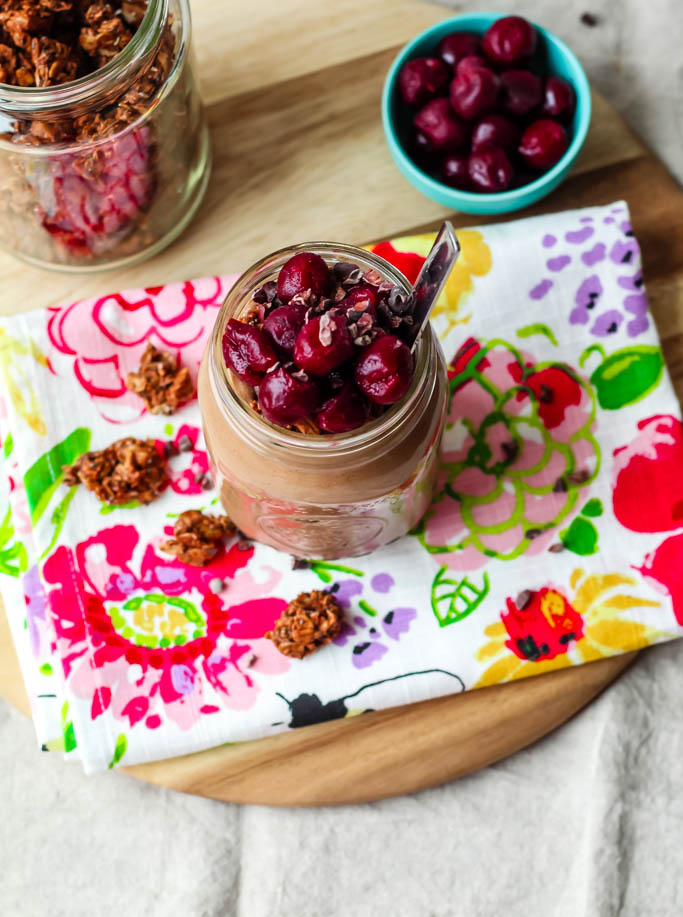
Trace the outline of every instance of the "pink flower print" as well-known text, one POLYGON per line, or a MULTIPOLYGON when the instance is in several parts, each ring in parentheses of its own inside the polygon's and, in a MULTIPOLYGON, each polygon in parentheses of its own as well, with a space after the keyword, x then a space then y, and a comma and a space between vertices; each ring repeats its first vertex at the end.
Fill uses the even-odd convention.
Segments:
POLYGON ((129 372, 136 370, 148 342, 179 357, 183 365, 188 367, 195 381, 206 339, 214 323, 217 311, 236 275, 129 291, 80 301, 73 304, 49 309, 48 335, 53 348, 51 363, 58 375, 72 372, 83 389, 92 397, 101 413, 109 422, 122 423, 137 419, 146 410, 140 398, 125 389, 125 380, 129 372))
POLYGON ((471 339, 459 350, 450 369, 451 401, 441 458, 441 469, 435 499, 418 535, 422 545, 442 563, 458 571, 472 571, 485 565, 491 557, 508 560, 523 554, 535 555, 547 549, 556 536, 557 525, 571 513, 577 501, 577 489, 585 486, 596 476, 600 461, 592 431, 595 417, 595 401, 591 386, 570 367, 560 364, 536 364, 531 356, 499 341, 483 346, 471 339))
POLYGON ((178 450, 178 455, 174 456, 168 463, 169 485, 174 492, 186 495, 194 495, 203 491, 203 483, 209 473, 209 459, 206 450, 198 447, 201 431, 199 427, 183 424, 178 430, 172 442, 178 450), (191 443, 191 448, 180 451, 181 439, 191 443))
POLYGON ((286 671, 291 663, 264 637, 287 603, 271 593, 278 585, 282 575, 270 567, 247 571, 255 551, 239 551, 236 545, 220 553, 206 568, 194 568, 158 554, 154 543, 141 546, 134 526, 117 524, 78 544, 73 552, 62 545, 45 561, 44 574, 49 591, 47 598, 70 690, 90 701, 93 719, 107 710, 132 728, 142 723, 151 730, 170 720, 180 729, 189 729, 203 716, 227 709, 249 709, 261 689, 263 677, 286 671), (216 577, 228 582, 224 591, 217 596, 208 585, 216 577))

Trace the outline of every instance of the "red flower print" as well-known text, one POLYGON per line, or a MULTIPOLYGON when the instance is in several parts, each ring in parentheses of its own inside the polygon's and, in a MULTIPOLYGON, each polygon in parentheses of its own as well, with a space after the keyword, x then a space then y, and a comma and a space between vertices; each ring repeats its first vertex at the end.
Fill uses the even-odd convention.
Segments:
POLYGON ((579 640, 584 636, 583 620, 560 592, 551 588, 545 587, 533 593, 525 593, 517 600, 521 605, 509 598, 507 600, 507 612, 501 613, 501 618, 510 638, 505 645, 521 659, 535 662, 553 658, 568 651, 571 643, 579 640))
POLYGON ((383 258, 402 272, 410 283, 414 283, 426 259, 422 256, 411 252, 405 252, 399 251, 389 242, 382 242, 372 247, 371 252, 383 258))
MULTIPOLYGON (((547 429, 554 429, 564 421, 567 408, 573 405, 577 406, 581 403, 583 391, 580 385, 565 367, 551 366, 525 376, 521 366, 516 361, 509 365, 511 376, 535 394, 538 405, 538 415, 547 429)), ((523 400, 529 396, 524 392, 518 392, 517 401, 523 400)))
POLYGON ((646 577, 657 581, 671 596, 674 614, 678 623, 683 627, 683 533, 668 538, 646 557, 643 566, 637 569, 646 577))
POLYGON ((639 532, 661 532, 683 527, 683 423, 672 415, 656 415, 638 422, 639 433, 631 443, 614 451, 614 474, 613 505, 615 516, 624 527, 639 532))

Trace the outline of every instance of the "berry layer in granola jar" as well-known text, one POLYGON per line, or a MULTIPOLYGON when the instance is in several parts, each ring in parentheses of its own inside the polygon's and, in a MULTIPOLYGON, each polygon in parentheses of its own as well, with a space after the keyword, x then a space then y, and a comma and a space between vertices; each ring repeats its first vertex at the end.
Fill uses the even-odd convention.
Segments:
POLYGON ((152 255, 170 243, 192 219, 204 194, 210 170, 209 138, 194 73, 190 45, 190 16, 188 0, 0 0, 0 244, 14 255, 39 266, 79 272, 123 266, 152 255))
POLYGON ((299 252, 315 253, 331 268, 350 263, 408 295, 411 288, 403 275, 381 257, 344 244, 319 242, 289 247, 264 258, 244 273, 230 290, 219 313, 200 368, 198 393, 206 441, 212 462, 212 471, 225 512, 247 536, 299 557, 331 559, 361 555, 377 549, 403 535, 417 524, 428 507, 435 481, 447 399, 446 369, 438 341, 429 326, 418 340, 411 384, 404 396, 357 428, 345 433, 302 432, 270 422, 257 411, 249 389, 225 364, 223 345, 224 332, 231 319, 244 319, 254 307, 253 293, 278 278, 281 267, 299 252))

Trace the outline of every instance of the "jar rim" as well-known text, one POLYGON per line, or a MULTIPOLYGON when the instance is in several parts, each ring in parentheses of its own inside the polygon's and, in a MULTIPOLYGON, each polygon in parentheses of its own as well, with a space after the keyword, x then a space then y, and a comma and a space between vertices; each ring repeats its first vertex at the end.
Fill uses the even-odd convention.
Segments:
POLYGON ((324 454, 336 457, 347 455, 376 444, 391 435, 412 409, 416 401, 423 393, 426 371, 430 365, 435 342, 434 333, 430 324, 418 338, 415 355, 415 372, 408 392, 379 417, 357 429, 345 433, 320 436, 291 431, 270 422, 247 405, 228 382, 222 355, 222 339, 226 316, 225 307, 232 293, 267 264, 303 251, 311 251, 321 255, 334 253, 365 260, 408 293, 412 288, 405 276, 392 264, 380 256, 361 248, 343 243, 317 241, 288 246, 263 257, 240 275, 227 294, 213 328, 207 351, 209 381, 217 402, 240 427, 234 428, 251 442, 265 440, 269 446, 282 449, 302 457, 324 454))
POLYGON ((15 118, 50 120, 66 116, 69 109, 88 103, 112 88, 124 82, 146 63, 153 53, 168 15, 169 0, 150 0, 142 22, 127 45, 113 58, 103 66, 91 73, 69 82, 45 87, 26 87, 0 83, 0 111, 15 118))

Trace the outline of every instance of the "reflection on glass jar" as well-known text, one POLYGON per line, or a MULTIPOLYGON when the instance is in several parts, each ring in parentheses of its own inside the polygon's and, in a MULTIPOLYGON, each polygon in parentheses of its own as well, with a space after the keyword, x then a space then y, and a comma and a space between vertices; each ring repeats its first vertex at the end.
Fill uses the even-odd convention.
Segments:
MULTIPOLYGON (((190 49, 190 14, 187 0, 122 0, 114 17, 101 21, 111 8, 94 2, 79 8, 85 20, 72 28, 76 49, 49 36, 12 34, 20 44, 0 55, 0 78, 23 85, 0 84, 0 244, 14 254, 37 265, 75 271, 109 268, 133 262, 155 253, 172 241, 192 219, 205 190, 210 170, 209 138, 194 75, 190 49), (81 74, 83 59, 98 69, 81 74), (20 49, 28 40, 31 60, 20 49)), ((76 16, 72 13, 56 12, 55 16, 76 16)))
POLYGON ((212 463, 212 470, 224 509, 236 524, 248 536, 299 557, 332 559, 366 554, 409 532, 419 521, 429 505, 437 471, 438 450, 445 418, 447 383, 444 360, 436 338, 429 327, 418 342, 414 378, 407 394, 379 417, 354 431, 342 434, 306 434, 271 424, 253 409, 238 382, 225 366, 222 350, 223 332, 229 319, 245 315, 253 306, 252 291, 275 278, 283 264, 298 251, 313 251, 330 265, 338 261, 352 261, 365 270, 375 270, 406 293, 411 289, 402 274, 378 256, 350 246, 330 243, 314 243, 288 248, 265 258, 247 271, 231 289, 221 309, 201 365, 198 390, 205 435, 212 463))

